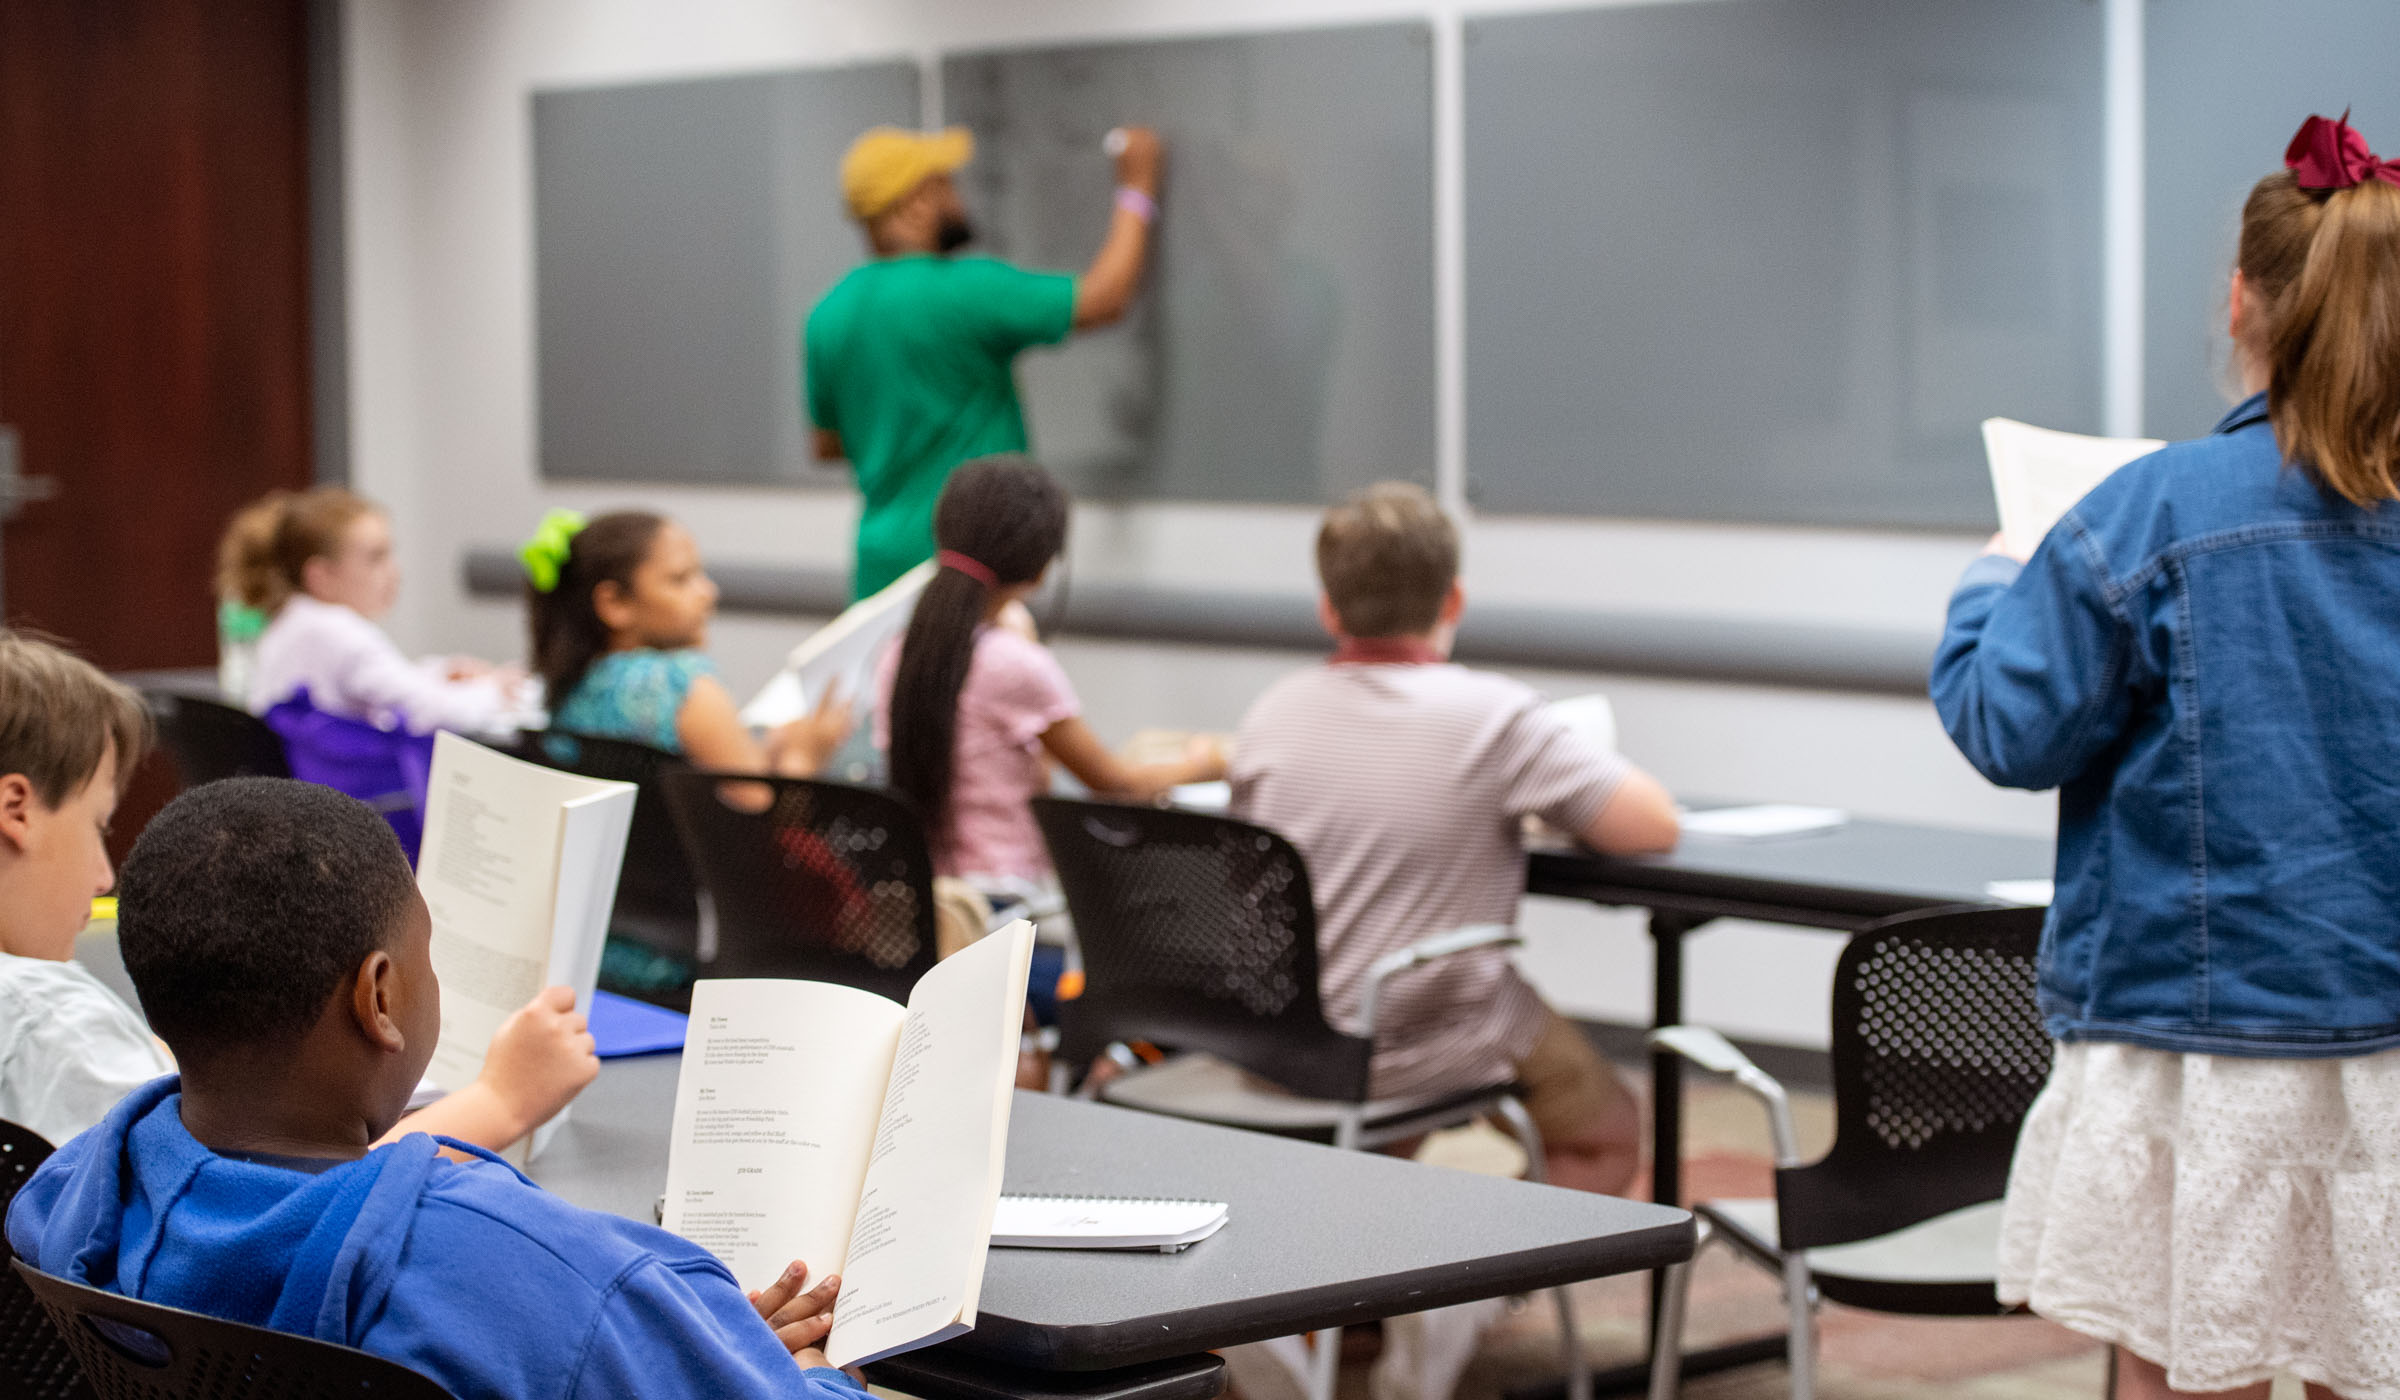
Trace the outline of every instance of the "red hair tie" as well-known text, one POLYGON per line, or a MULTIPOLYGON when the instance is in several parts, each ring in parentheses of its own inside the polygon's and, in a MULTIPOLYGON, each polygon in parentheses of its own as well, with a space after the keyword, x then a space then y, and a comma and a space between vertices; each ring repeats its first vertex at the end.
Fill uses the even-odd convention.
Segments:
POLYGON ((2310 190, 2347 189, 2373 178, 2400 187, 2400 162, 2384 161, 2371 152, 2364 138, 2348 125, 2349 108, 2340 119, 2330 121, 2316 114, 2307 117, 2285 152, 2285 166, 2294 172, 2297 186, 2310 190))
POLYGON ((988 589, 998 588, 999 584, 996 574, 989 567, 969 556, 954 550, 944 549, 937 552, 935 557, 937 565, 957 571, 975 580, 988 589))

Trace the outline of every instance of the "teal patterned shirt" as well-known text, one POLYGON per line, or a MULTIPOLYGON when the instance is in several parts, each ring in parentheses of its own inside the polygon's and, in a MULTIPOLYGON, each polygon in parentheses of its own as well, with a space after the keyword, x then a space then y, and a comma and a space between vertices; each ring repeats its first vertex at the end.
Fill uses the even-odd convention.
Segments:
POLYGON ((629 740, 677 754, 683 752, 676 721, 693 682, 716 671, 705 655, 689 648, 670 651, 642 648, 605 654, 593 663, 564 702, 552 708, 550 727, 599 737, 629 740))

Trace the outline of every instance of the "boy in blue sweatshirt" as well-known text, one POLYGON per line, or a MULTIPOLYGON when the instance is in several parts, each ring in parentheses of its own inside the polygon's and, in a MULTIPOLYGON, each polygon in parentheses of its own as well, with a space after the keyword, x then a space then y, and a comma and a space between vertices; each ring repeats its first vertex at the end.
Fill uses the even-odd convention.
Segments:
POLYGON ((864 1393, 820 1352, 839 1279, 802 1292, 807 1270, 797 1261, 773 1287, 748 1299, 712 1255, 660 1229, 562 1203, 483 1150, 441 1140, 467 1160, 451 1161, 423 1134, 372 1147, 398 1120, 431 1055, 441 1022, 429 915, 391 830, 365 806, 330 789, 283 780, 241 778, 184 793, 147 827, 120 875, 120 939, 126 967, 183 1073, 146 1084, 41 1166, 6 1217, 9 1244, 41 1270, 130 1296, 360 1348, 412 1367, 462 1397, 781 1397, 856 1400, 864 1393))

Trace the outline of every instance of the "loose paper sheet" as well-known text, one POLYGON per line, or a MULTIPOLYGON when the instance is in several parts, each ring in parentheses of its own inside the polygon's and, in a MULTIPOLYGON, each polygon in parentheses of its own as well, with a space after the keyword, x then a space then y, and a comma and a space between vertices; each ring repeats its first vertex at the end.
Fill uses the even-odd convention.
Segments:
POLYGON ((740 716, 745 726, 768 730, 805 716, 830 684, 852 702, 872 702, 867 693, 882 649, 905 632, 918 598, 936 568, 930 561, 915 568, 879 592, 856 603, 793 650, 780 670, 744 708, 740 716))
POLYGON ((2119 467, 2164 446, 2161 440, 2099 437, 2050 430, 2001 417, 1984 420, 1982 427, 2005 543, 2016 558, 2029 558, 2055 523, 2098 483, 2119 467))

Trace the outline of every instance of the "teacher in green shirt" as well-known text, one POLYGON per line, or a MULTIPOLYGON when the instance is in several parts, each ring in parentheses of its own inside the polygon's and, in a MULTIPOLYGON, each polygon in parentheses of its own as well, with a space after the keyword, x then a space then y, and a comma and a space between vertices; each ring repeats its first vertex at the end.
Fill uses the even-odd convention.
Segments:
POLYGON ((1023 270, 996 259, 955 255, 973 235, 952 174, 973 156, 972 135, 962 127, 931 134, 880 126, 857 139, 842 164, 843 196, 871 246, 873 260, 849 273, 811 311, 804 330, 805 401, 820 459, 850 459, 863 499, 853 570, 854 597, 875 593, 933 554, 933 508, 952 469, 971 458, 1027 450, 1028 440, 1013 370, 1014 357, 1026 347, 1060 342, 1075 330, 1114 322, 1125 313, 1139 281, 1156 207, 1162 147, 1154 132, 1132 127, 1113 139, 1118 184, 1107 235, 1081 276, 1023 270))

